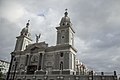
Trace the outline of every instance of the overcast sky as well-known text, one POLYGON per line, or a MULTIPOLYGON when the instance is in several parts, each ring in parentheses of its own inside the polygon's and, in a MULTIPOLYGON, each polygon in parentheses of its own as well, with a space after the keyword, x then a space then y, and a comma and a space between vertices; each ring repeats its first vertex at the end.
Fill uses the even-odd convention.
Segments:
POLYGON ((77 56, 78 59, 91 69, 98 71, 108 71, 112 72, 115 70, 120 73, 120 0, 0 0, 0 59, 10 61, 10 54, 14 49, 16 41, 16 37, 19 36, 21 29, 25 27, 27 20, 30 19, 30 26, 29 26, 31 33, 33 41, 34 43, 35 41, 35 34, 37 34, 41 33, 42 35, 40 41, 45 41, 50 45, 48 46, 55 45, 56 45, 56 31, 55 27, 59 26, 60 21, 63 16, 64 16, 65 8, 69 9, 68 10, 69 16, 73 25, 73 27, 76 33, 75 34, 75 47, 78 51, 77 56))

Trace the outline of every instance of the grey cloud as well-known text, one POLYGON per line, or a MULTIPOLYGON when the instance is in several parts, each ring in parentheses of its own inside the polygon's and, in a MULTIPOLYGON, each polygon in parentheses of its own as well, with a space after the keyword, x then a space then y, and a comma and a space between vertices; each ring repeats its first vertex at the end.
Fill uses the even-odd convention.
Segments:
POLYGON ((0 18, 1 19, 0 22, 0 59, 5 59, 9 61, 10 59, 10 53, 14 50, 14 46, 11 45, 15 45, 15 38, 18 33, 18 29, 20 28, 17 28, 17 25, 13 23, 12 23, 7 20, 3 18, 0 18))

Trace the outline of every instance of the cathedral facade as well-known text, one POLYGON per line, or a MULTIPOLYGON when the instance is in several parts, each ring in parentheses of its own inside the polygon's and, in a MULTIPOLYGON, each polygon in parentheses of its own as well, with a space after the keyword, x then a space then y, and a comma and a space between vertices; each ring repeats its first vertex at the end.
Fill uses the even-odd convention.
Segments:
POLYGON ((103 71, 100 75, 94 75, 92 71, 90 72, 86 69, 85 65, 78 63, 80 62, 76 59, 76 55, 77 51, 74 46, 74 38, 75 32, 73 28, 72 29, 72 24, 69 17, 68 18, 68 13, 67 10, 64 14, 64 18, 63 16, 58 27, 56 27, 57 33, 57 41, 55 46, 50 46, 50 48, 46 42, 39 42, 40 35, 36 35, 36 43, 32 43, 32 41, 29 30, 29 20, 28 23, 27 22, 26 27, 22 29, 21 33, 20 31, 20 36, 17 37, 17 39, 15 49, 11 54, 11 59, 10 66, 7 77, 7 80, 93 80, 94 77, 94 80, 117 80, 116 72, 113 73, 115 74, 110 76, 104 75, 103 71))

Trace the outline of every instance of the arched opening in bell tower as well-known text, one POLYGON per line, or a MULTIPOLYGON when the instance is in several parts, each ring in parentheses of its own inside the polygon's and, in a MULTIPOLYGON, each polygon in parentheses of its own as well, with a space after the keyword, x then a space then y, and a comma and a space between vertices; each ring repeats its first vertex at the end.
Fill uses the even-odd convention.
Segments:
POLYGON ((63 70, 63 62, 61 60, 60 65, 60 70, 63 70))

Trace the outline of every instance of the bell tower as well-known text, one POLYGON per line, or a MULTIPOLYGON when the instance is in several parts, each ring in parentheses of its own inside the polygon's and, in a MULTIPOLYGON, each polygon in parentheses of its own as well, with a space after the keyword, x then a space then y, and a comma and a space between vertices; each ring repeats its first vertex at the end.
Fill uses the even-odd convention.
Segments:
POLYGON ((29 25, 29 21, 31 20, 28 20, 28 21, 25 28, 23 28, 20 34, 20 36, 16 37, 17 39, 15 49, 14 51, 22 51, 26 49, 27 45, 31 43, 32 41, 30 37, 29 28, 28 29, 29 25))
POLYGON ((69 17, 68 18, 68 13, 66 8, 64 15, 64 18, 63 16, 60 22, 60 26, 55 28, 57 29, 57 45, 66 44, 68 44, 74 46, 74 34, 75 32, 72 27, 72 24, 69 17))
POLYGON ((57 41, 56 46, 58 50, 55 57, 55 69, 58 69, 64 71, 66 70, 71 72, 68 74, 72 74, 72 71, 74 75, 75 67, 75 62, 77 50, 74 48, 74 37, 75 31, 73 30, 71 21, 69 17, 68 18, 68 13, 66 8, 64 15, 64 18, 63 16, 60 22, 59 27, 56 27, 57 31, 57 41))

